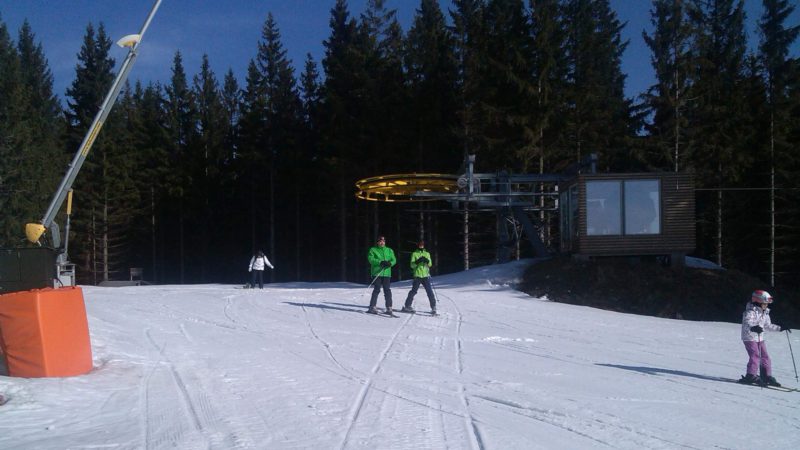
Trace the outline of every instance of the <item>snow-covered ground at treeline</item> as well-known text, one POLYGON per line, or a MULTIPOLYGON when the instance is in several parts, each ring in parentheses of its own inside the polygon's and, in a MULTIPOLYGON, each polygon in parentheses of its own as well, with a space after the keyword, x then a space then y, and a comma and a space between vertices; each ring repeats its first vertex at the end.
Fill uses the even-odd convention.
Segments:
MULTIPOLYGON (((440 317, 400 314, 397 319, 364 314, 369 295, 364 285, 341 283, 284 283, 253 291, 230 285, 151 286, 112 288, 84 287, 95 366, 89 374, 70 378, 30 379, 0 377, 0 392, 10 400, 0 408, 0 449, 241 449, 578 449, 601 448, 646 449, 800 449, 800 394, 730 383, 744 372, 746 359, 738 324, 681 321, 616 313, 531 297, 513 289, 527 263, 523 261, 437 277, 433 280, 440 303, 440 317)), ((797 387, 786 333, 770 333, 767 338, 776 377, 787 385, 797 387)), ((392 283, 396 307, 401 305, 410 286, 408 281, 392 283)), ((418 311, 428 311, 424 291, 414 301, 418 311)), ((800 357, 800 333, 794 333, 791 343, 800 357)), ((781 323, 778 298, 772 320, 781 323)), ((745 299, 730 299, 744 306, 745 299)))

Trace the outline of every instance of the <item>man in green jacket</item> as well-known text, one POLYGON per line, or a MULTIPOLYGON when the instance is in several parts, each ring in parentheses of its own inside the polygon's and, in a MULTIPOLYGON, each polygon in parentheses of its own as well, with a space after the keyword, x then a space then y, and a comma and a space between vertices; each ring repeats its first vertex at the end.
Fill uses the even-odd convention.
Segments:
POLYGON ((384 236, 379 236, 376 245, 370 248, 367 257, 371 268, 370 272, 371 276, 375 278, 374 283, 374 288, 371 296, 369 309, 366 313, 375 314, 379 314, 376 308, 377 298, 381 288, 383 288, 386 308, 386 314, 393 315, 392 308, 392 296, 390 287, 391 273, 391 267, 396 264, 396 260, 395 255, 392 249, 386 246, 386 241, 384 236))
POLYGON ((428 297, 431 309, 431 314, 436 315, 436 300, 431 285, 430 279, 431 255, 424 247, 424 240, 418 241, 418 248, 411 255, 410 267, 413 271, 414 278, 411 290, 406 298, 404 306, 401 311, 409 313, 414 313, 415 311, 412 307, 413 299, 417 292, 421 283, 424 287, 428 297))

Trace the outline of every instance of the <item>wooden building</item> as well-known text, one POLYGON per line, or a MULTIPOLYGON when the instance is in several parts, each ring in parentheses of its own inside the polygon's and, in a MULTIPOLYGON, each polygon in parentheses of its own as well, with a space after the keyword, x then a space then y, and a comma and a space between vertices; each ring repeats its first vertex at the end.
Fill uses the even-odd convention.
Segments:
POLYGON ((613 256, 630 256, 661 255, 670 257, 673 266, 683 265, 684 256, 695 249, 695 201, 693 176, 685 173, 637 173, 625 174, 605 173, 601 174, 581 174, 559 185, 559 196, 561 251, 582 259, 613 256))

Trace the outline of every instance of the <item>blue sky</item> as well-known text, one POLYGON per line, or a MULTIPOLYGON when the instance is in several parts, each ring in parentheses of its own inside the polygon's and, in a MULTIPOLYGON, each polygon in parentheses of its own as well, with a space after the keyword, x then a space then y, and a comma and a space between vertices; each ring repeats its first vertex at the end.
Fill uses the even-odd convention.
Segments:
MULTIPOLYGON (((179 49, 183 55, 186 71, 191 75, 198 72, 202 55, 206 52, 219 80, 230 67, 243 83, 248 61, 255 56, 262 26, 268 12, 272 12, 281 33, 284 46, 297 71, 302 71, 306 53, 311 53, 319 65, 324 54, 322 42, 329 37, 328 23, 334 0, 164 0, 144 39, 139 57, 130 76, 131 80, 168 82, 173 54, 179 49)), ((15 39, 20 25, 27 17, 38 39, 43 45, 55 78, 55 92, 63 99, 64 92, 74 78, 77 56, 87 24, 103 22, 110 37, 115 40, 125 35, 138 32, 152 5, 153 0, 128 0, 124 3, 101 0, 0 0, 0 16, 15 39)), ((650 54, 641 37, 642 30, 650 28, 649 18, 650 0, 611 0, 611 4, 623 22, 628 22, 623 34, 630 43, 623 60, 623 71, 627 74, 626 95, 633 96, 640 94, 653 83, 653 73, 649 62, 650 54)), ((419 0, 388 0, 387 6, 397 10, 402 26, 407 30, 419 5, 419 0)), ((758 36, 755 23, 761 14, 761 0, 745 0, 751 46, 757 44, 758 36)), ((357 15, 363 11, 366 0, 349 0, 350 14, 357 15)), ((113 46, 112 53, 118 64, 124 59, 125 50, 113 46)), ((800 23, 800 12, 794 11, 789 24, 800 23)), ((450 6, 450 0, 441 0, 444 9, 450 6)), ((798 44, 793 47, 793 55, 798 55, 798 44)))

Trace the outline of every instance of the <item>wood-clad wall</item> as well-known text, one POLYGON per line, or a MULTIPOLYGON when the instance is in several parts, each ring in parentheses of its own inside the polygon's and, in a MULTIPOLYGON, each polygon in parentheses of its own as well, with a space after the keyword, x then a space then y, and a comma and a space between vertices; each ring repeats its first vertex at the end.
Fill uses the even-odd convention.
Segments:
POLYGON ((639 173, 635 174, 595 174, 579 175, 577 179, 579 190, 578 236, 574 243, 573 253, 585 256, 618 256, 688 254, 694 250, 696 242, 695 231, 695 204, 694 181, 692 175, 683 173, 639 173), (639 180, 656 179, 660 180, 661 208, 661 233, 649 235, 587 235, 586 181, 639 180))

